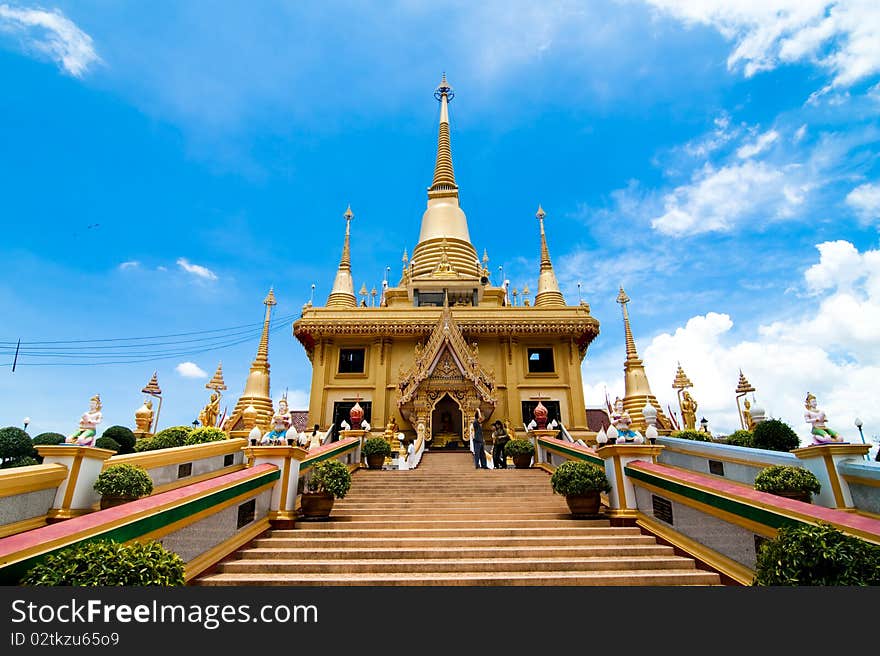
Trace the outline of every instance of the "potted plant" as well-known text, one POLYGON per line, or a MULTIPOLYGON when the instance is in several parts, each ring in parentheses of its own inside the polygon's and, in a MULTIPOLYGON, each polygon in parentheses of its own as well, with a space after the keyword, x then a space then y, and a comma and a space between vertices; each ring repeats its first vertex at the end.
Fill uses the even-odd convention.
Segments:
POLYGON ((303 516, 311 519, 329 517, 335 498, 343 499, 351 487, 351 475, 347 466, 338 460, 327 460, 314 464, 301 499, 301 508, 303 516))
POLYGON ((821 487, 818 478, 811 472, 805 468, 783 465, 778 465, 763 469, 755 478, 754 486, 756 490, 811 503, 811 494, 819 494, 821 487))
POLYGON ((102 495, 101 502, 101 509, 113 507, 151 494, 153 490, 153 482, 146 470, 139 465, 125 464, 117 464, 109 466, 99 474, 93 486, 95 491, 102 495))
POLYGON ((601 492, 609 492, 611 487, 603 470, 584 461, 578 460, 568 460, 559 465, 551 476, 551 485, 554 492, 565 496, 571 514, 576 517, 597 515, 599 511, 601 492))
POLYGON ((534 454, 535 450, 531 440, 523 438, 518 438, 508 441, 504 448, 506 455, 512 458, 515 468, 530 468, 532 457, 534 454))
POLYGON ((391 456, 392 452, 390 444, 384 438, 378 437, 372 437, 365 440, 362 449, 362 453, 365 457, 369 469, 381 469, 384 463, 385 459, 391 456))

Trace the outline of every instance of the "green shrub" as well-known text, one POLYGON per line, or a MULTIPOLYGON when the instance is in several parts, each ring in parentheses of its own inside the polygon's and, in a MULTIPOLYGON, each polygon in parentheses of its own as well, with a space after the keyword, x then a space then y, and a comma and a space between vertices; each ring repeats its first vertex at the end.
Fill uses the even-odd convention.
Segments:
POLYGON ((746 430, 738 430, 726 437, 726 442, 727 444, 745 447, 753 447, 754 443, 753 432, 746 430))
POLYGON ((184 446, 187 438, 193 430, 191 427, 183 426, 175 426, 164 429, 150 438, 138 440, 135 445, 135 452, 139 452, 179 447, 184 446))
POLYGON ((229 437, 227 433, 216 427, 202 427, 191 431, 184 440, 184 445, 194 445, 211 442, 227 440, 229 437))
POLYGON ((692 429, 685 429, 683 430, 673 431, 670 435, 670 437, 697 441, 712 442, 712 435, 709 433, 692 429))
POLYGON ((29 466, 41 464, 39 460, 31 456, 22 456, 17 458, 4 462, 0 468, 5 469, 27 466, 29 466))
POLYGON ((784 452, 787 452, 800 446, 800 441, 797 435, 789 425, 780 420, 774 419, 769 419, 761 422, 757 424, 753 432, 753 444, 755 448, 784 452))
POLYGON ((603 470, 585 461, 579 460, 567 460, 559 465, 553 473, 550 481, 553 492, 565 496, 578 496, 592 491, 609 492, 611 487, 603 470))
POLYGON ((153 482, 146 470, 139 465, 125 464, 116 464, 109 466, 99 474, 93 486, 95 491, 104 496, 121 496, 140 497, 150 495, 153 489, 153 482))
POLYGON ((96 448, 111 450, 119 453, 121 447, 119 443, 115 440, 109 437, 108 438, 106 434, 96 440, 94 444, 96 448))
POLYGON ((880 546, 843 533, 830 525, 821 524, 817 526, 803 525, 781 527, 775 539, 769 540, 762 545, 757 556, 753 586, 880 586, 880 546))
POLYGON ((57 445, 65 442, 66 436, 55 432, 44 432, 35 436, 32 441, 33 445, 57 445))
POLYGON ((351 486, 351 475, 347 466, 338 460, 330 459, 314 465, 308 483, 309 492, 328 492, 338 499, 344 498, 351 486))
POLYGON ((185 585, 185 565, 180 556, 167 550, 158 542, 124 544, 103 540, 78 544, 46 557, 38 564, 29 570, 21 580, 19 585, 32 586, 180 586, 185 585))
POLYGON ((117 425, 108 427, 103 433, 101 437, 109 438, 115 441, 120 447, 116 450, 121 454, 132 453, 137 439, 132 430, 125 426, 117 425))
POLYGON ((390 457, 392 452, 390 444, 383 438, 377 437, 372 437, 365 440, 362 449, 362 454, 365 456, 377 456, 390 457))
POLYGON ((35 452, 31 438, 25 430, 12 426, 0 429, 0 462, 13 461, 26 456, 34 457, 35 452))
POLYGON ((512 439, 504 446, 504 455, 512 457, 522 455, 534 455, 535 450, 531 440, 520 438, 512 439))
POLYGON ((801 467, 778 465, 765 468, 755 476, 754 488, 759 491, 775 494, 784 493, 804 493, 819 494, 821 487, 818 478, 810 471, 801 467))

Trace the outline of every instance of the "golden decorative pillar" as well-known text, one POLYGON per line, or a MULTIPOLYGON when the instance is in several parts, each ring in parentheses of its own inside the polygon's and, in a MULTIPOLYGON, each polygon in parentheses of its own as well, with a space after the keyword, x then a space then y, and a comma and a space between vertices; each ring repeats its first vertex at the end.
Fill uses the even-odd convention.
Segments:
MULTIPOLYGON (((155 434, 157 430, 159 416, 162 404, 162 392, 158 384, 157 373, 155 370, 148 384, 140 391, 160 400, 152 421, 152 425, 147 433, 151 434, 155 434)), ((148 435, 145 432, 144 437, 148 435)))
POLYGON ((744 411, 740 406, 740 398, 745 397, 748 392, 754 392, 755 388, 751 384, 746 378, 740 368, 739 375, 739 379, 736 391, 736 399, 739 416, 742 428, 746 430, 752 430, 754 426, 750 410, 750 405, 746 399, 747 408, 744 411))

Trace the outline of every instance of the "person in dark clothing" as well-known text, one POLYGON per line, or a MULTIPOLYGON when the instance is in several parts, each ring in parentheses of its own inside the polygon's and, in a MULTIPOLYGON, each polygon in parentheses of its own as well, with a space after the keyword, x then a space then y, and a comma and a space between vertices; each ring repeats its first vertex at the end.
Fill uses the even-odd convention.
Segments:
POLYGON ((504 447, 510 439, 503 424, 500 420, 496 420, 493 425, 494 429, 493 434, 493 446, 492 453, 493 467, 496 469, 503 469, 507 468, 504 447))
POLYGON ((488 469, 482 427, 480 422, 482 418, 481 412, 477 408, 472 425, 473 432, 473 436, 472 440, 475 468, 480 469, 488 469))

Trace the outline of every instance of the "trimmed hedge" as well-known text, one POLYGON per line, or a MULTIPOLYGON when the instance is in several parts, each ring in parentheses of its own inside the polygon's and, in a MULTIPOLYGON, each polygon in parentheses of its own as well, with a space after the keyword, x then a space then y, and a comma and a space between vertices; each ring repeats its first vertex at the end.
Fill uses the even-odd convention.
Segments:
POLYGON ((124 463, 107 466, 98 476, 93 486, 94 490, 104 496, 123 496, 142 497, 151 494, 153 490, 153 482, 146 470, 141 466, 124 463))
POLYGON ((706 432, 690 429, 684 429, 686 430, 673 431, 670 435, 670 437, 697 441, 712 442, 712 435, 706 432))
POLYGON ((511 457, 519 455, 534 455, 535 450, 531 440, 520 438, 512 439, 504 446, 504 454, 511 457))
POLYGON ((222 441, 229 439, 229 435, 217 427, 202 427, 191 431, 184 440, 184 445, 194 445, 211 442, 222 441))
POLYGON ((35 445, 57 445, 65 442, 66 436, 55 432, 46 432, 36 435, 31 442, 35 445))
POLYGON ((162 430, 151 438, 138 440, 135 445, 135 452, 139 452, 184 446, 187 438, 193 429, 187 426, 174 426, 162 430))
POLYGON ((788 452, 800 446, 800 439, 791 427, 786 423, 777 419, 769 419, 761 422, 757 424, 753 432, 753 447, 761 449, 784 452, 788 452))
POLYGON ((105 435, 95 440, 94 446, 97 448, 112 450, 112 451, 119 452, 121 447, 120 444, 113 439, 105 435))
POLYGON ((725 440, 727 444, 745 447, 754 447, 754 441, 753 432, 746 430, 737 430, 726 438, 725 440))
POLYGON ((31 456, 22 456, 5 462, 0 467, 0 468, 5 469, 27 466, 37 465, 42 463, 39 460, 31 456))
POLYGON ((338 460, 333 459, 320 462, 313 467, 311 475, 308 481, 308 492, 328 492, 338 499, 344 498, 350 489, 351 483, 351 474, 347 466, 338 460))
POLYGON ((576 496, 592 491, 609 492, 611 487, 603 470, 585 461, 577 460, 566 460, 555 469, 551 477, 550 482, 554 493, 566 496, 576 496))
POLYGON ((755 477, 754 486, 755 490, 774 494, 799 492, 804 493, 819 494, 821 487, 820 481, 812 472, 804 468, 784 465, 774 465, 761 470, 755 477))
POLYGON ((101 437, 113 439, 119 445, 117 450, 120 454, 133 453, 137 439, 132 430, 125 426, 116 425, 108 427, 103 433, 101 437))
POLYGON ((30 569, 20 581, 21 586, 180 586, 185 585, 185 565, 180 556, 167 550, 158 542, 124 544, 105 540, 81 543, 49 555, 40 563, 30 569))
POLYGON ((830 525, 822 524, 817 526, 802 525, 781 527, 775 539, 766 541, 759 550, 756 562, 756 573, 752 586, 880 586, 880 546, 843 533, 830 525))
POLYGON ((35 452, 31 438, 23 429, 14 426, 11 426, 0 429, 0 462, 4 463, 14 461, 27 456, 33 457, 35 452))

